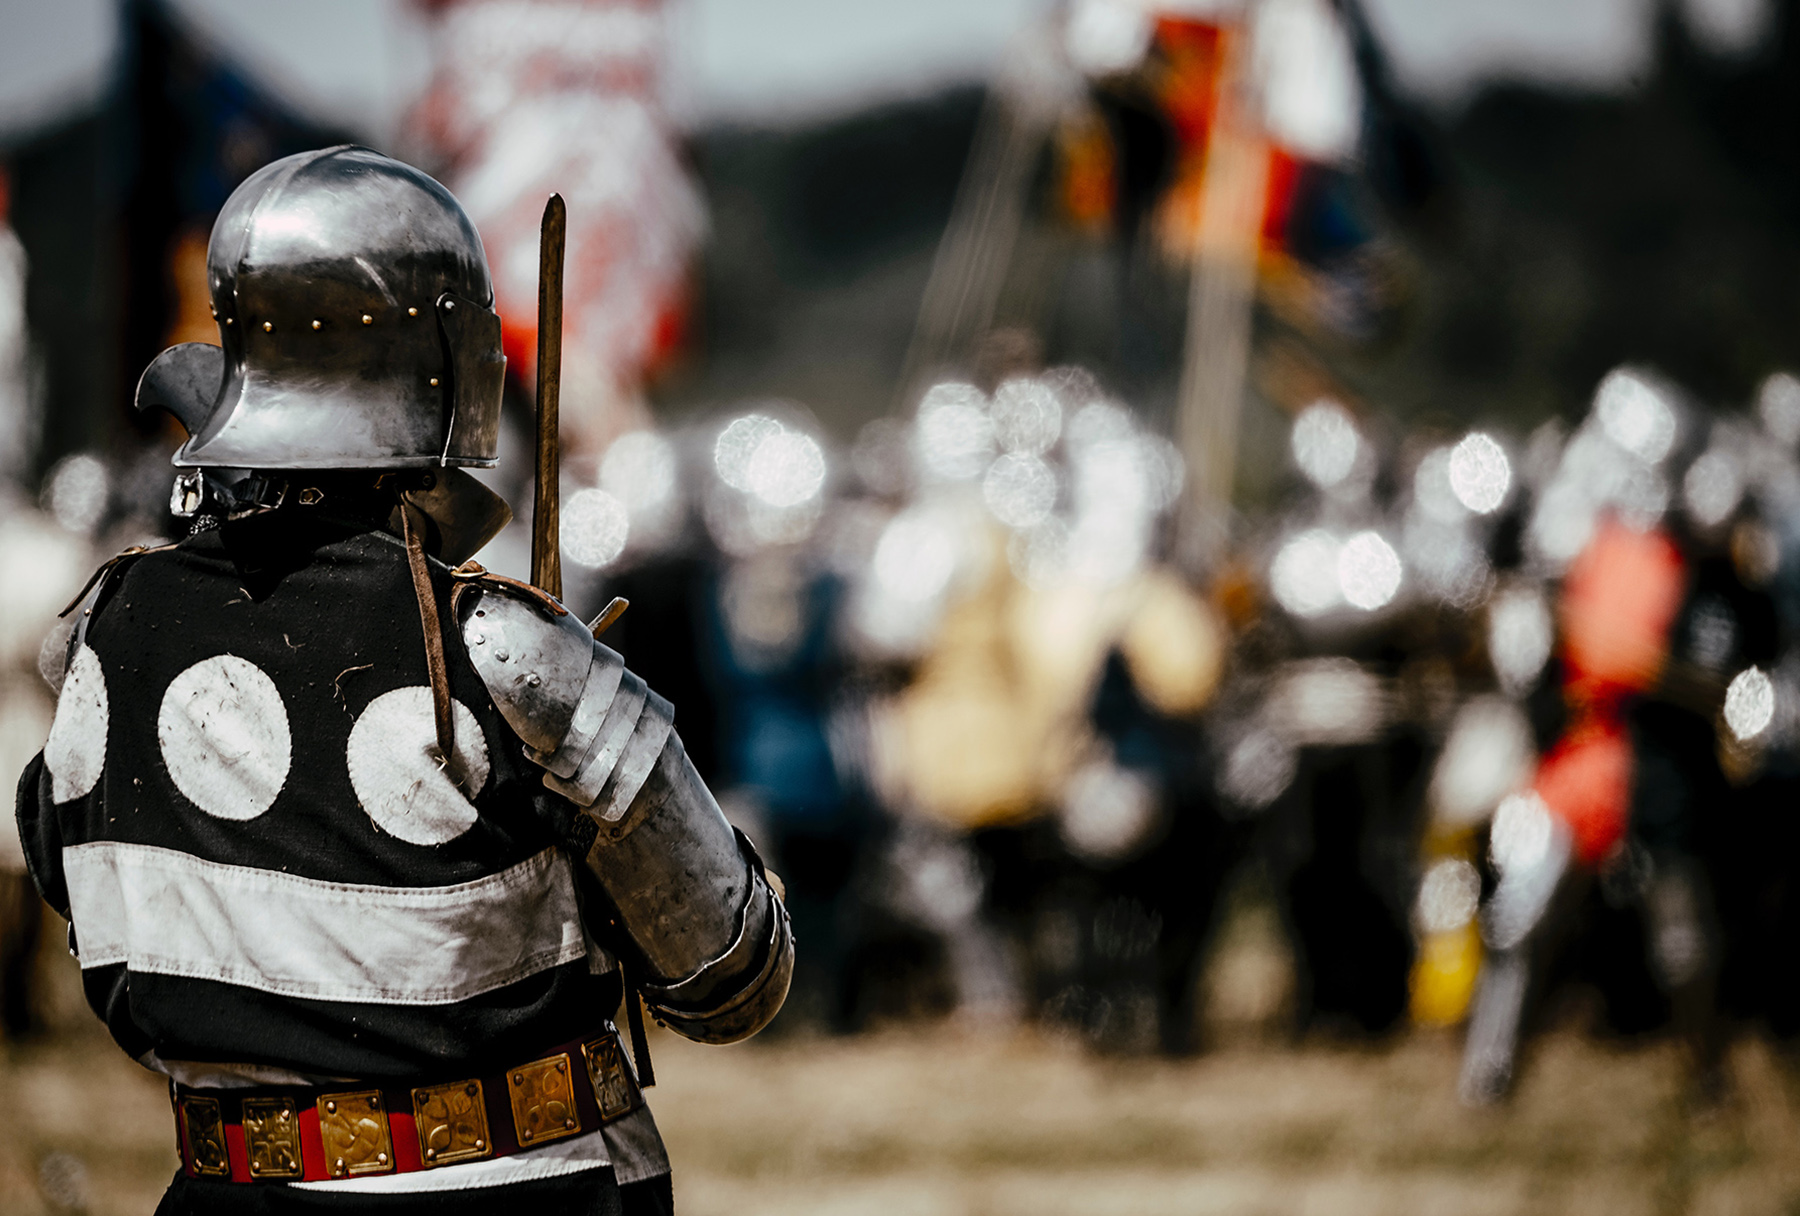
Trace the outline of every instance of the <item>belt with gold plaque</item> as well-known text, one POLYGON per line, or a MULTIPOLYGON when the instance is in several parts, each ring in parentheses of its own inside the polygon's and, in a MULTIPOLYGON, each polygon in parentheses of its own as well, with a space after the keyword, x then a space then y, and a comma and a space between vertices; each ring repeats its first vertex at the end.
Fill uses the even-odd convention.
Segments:
POLYGON ((185 1174, 244 1182, 326 1181, 378 1174, 403 1173, 513 1155, 594 1130, 643 1106, 641 1091, 617 1031, 609 1025, 599 1037, 575 1041, 500 1072, 408 1087, 345 1084, 318 1088, 193 1089, 177 1086, 173 1095, 178 1141, 185 1174))

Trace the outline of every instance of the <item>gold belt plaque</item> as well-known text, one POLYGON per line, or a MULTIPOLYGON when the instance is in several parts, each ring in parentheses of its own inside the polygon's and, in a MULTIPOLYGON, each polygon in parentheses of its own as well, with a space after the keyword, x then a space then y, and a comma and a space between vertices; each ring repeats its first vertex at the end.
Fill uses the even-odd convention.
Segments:
POLYGON ((630 1112, 640 1104, 640 1092, 616 1034, 610 1034, 583 1044, 582 1050, 601 1113, 602 1122, 607 1122, 630 1112))
POLYGON ((580 1119, 575 1105, 569 1054, 563 1053, 516 1067, 508 1075, 510 1104, 519 1146, 528 1147, 572 1135, 580 1131, 580 1119))
POLYGON ((299 1121, 294 1100, 286 1096, 274 1098, 244 1099, 242 1106, 242 1123, 251 1178, 300 1178, 303 1174, 299 1121))
POLYGON ((325 1094, 316 1101, 328 1173, 334 1178, 390 1172, 394 1167, 388 1117, 378 1090, 325 1094))
POLYGON ((196 1173, 203 1176, 224 1176, 230 1173, 228 1153, 224 1133, 220 1103, 216 1099, 184 1096, 179 1100, 182 1122, 193 1167, 196 1173))
POLYGON ((413 1089, 414 1118, 424 1165, 428 1168, 488 1157, 493 1149, 488 1130, 481 1082, 476 1080, 413 1089))

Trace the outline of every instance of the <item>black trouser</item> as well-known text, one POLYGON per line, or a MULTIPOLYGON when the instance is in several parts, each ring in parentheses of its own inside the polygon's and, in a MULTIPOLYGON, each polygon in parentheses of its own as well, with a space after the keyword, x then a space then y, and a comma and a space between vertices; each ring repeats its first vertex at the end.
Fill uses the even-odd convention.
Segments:
POLYGON ((495 1213, 529 1212, 531 1216, 673 1216, 673 1199, 669 1175, 620 1186, 609 1166, 556 1177, 476 1189, 376 1195, 302 1189, 281 1185, 246 1184, 210 1179, 195 1179, 178 1172, 158 1207, 157 1216, 219 1216, 359 1213, 374 1216, 484 1216, 495 1213))

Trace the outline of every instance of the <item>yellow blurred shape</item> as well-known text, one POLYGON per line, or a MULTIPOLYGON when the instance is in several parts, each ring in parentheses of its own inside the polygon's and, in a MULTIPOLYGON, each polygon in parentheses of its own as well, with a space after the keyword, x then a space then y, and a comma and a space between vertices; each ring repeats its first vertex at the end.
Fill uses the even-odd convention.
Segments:
POLYGON ((1024 821, 1046 811, 1070 774, 1093 750, 1088 710, 1109 652, 1119 646, 1139 692, 1160 712, 1183 717, 1204 707, 1215 689, 1223 662, 1223 630, 1209 606, 1171 572, 1152 569, 1117 585, 1097 585, 1069 577, 1043 589, 1024 586, 1002 560, 995 560, 985 584, 949 608, 913 683, 875 718, 875 746, 880 785, 889 796, 959 828, 975 828, 1024 821))
POLYGON ((1152 571, 1141 580, 1141 598, 1119 642, 1136 688, 1155 709, 1168 716, 1187 716, 1198 712, 1210 701, 1221 674, 1224 656, 1223 629, 1209 606, 1173 575, 1165 571, 1152 571))
POLYGON ((1455 1025, 1467 1016, 1482 958, 1482 946, 1476 921, 1472 919, 1457 929, 1425 934, 1411 975, 1411 1017, 1417 1025, 1444 1027, 1455 1025))

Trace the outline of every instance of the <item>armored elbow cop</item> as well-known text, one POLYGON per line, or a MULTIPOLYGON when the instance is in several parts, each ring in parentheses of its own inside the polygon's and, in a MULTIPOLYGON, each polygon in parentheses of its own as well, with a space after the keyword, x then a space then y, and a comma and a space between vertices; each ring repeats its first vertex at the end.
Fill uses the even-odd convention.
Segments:
POLYGON ((779 1011, 792 974, 793 947, 787 914, 747 841, 728 824, 672 729, 673 711, 572 615, 557 615, 513 595, 483 587, 464 597, 458 609, 466 649, 502 716, 525 743, 527 756, 546 770, 544 784, 580 807, 598 829, 584 859, 612 901, 620 927, 642 962, 645 999, 664 1024, 696 1042, 730 1043, 755 1034, 779 1011))

